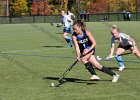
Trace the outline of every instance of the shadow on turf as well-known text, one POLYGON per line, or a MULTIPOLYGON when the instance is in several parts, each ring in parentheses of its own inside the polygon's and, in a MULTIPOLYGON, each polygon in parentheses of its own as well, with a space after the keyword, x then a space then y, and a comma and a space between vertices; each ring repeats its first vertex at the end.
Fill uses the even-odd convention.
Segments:
MULTIPOLYGON (((107 67, 108 69, 118 71, 119 67, 117 66, 115 67, 107 67)), ((133 68, 127 68, 127 67, 123 70, 140 70, 140 68, 136 68, 132 67, 133 68)))
POLYGON ((42 46, 45 47, 56 48, 63 48, 65 46, 42 46))
POLYGON ((62 33, 54 33, 57 34, 64 34, 62 33))
POLYGON ((113 70, 118 70, 118 67, 107 67, 108 69, 113 70))
MULTIPOLYGON (((89 80, 85 80, 76 78, 62 78, 67 81, 66 82, 80 83, 86 83, 88 85, 96 84, 94 80, 94 82, 89 80)), ((43 79, 56 80, 60 79, 57 77, 44 77, 43 79)))

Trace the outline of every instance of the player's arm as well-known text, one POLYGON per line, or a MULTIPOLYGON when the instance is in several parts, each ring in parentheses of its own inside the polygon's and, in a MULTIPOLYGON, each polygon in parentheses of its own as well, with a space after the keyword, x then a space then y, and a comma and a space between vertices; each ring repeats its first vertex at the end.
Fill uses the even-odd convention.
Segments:
POLYGON ((86 55, 92 51, 93 51, 94 47, 95 49, 96 43, 96 42, 92 34, 90 34, 92 33, 86 30, 86 34, 89 38, 92 43, 91 47, 89 48, 87 52, 84 53, 84 55, 86 55))
POLYGON ((79 46, 77 41, 76 36, 72 35, 72 39, 75 46, 75 49, 77 58, 80 58, 81 55, 79 46))
POLYGON ((72 19, 70 20, 71 24, 72 26, 73 24, 74 23, 72 19))
POLYGON ((75 19, 75 16, 72 12, 72 15, 75 19))

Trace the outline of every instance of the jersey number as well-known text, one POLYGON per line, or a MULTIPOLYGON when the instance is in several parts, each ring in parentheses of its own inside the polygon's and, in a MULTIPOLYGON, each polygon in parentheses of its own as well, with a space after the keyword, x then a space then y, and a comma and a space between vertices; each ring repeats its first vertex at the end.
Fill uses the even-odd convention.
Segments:
POLYGON ((85 44, 83 44, 83 45, 85 49, 85 44))

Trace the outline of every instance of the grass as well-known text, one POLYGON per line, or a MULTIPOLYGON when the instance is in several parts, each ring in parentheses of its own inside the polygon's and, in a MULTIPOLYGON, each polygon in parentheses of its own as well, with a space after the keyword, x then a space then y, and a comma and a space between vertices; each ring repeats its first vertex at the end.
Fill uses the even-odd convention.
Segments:
MULTIPOLYGON (((40 23, 36 24, 0 24, 0 50, 1 54, 0 59, 0 100, 94 100, 125 100, 123 99, 130 100, 140 100, 139 92, 140 94, 140 78, 139 74, 140 70, 140 61, 133 55, 123 56, 124 62, 127 68, 122 72, 120 72, 116 69, 118 68, 117 63, 114 59, 111 61, 101 61, 102 64, 110 68, 121 76, 119 81, 116 83, 111 82, 112 77, 101 72, 97 70, 96 72, 101 79, 101 81, 88 81, 89 77, 91 76, 82 63, 78 62, 75 66, 69 73, 66 77, 67 81, 69 81, 57 88, 49 87, 51 82, 57 83, 57 80, 61 75, 67 68, 69 66, 75 61, 75 55, 74 48, 68 48, 66 43, 62 37, 62 28, 58 28, 50 26, 50 24, 44 23, 40 23)), ((110 27, 106 26, 103 22, 94 22, 92 23, 87 23, 87 27, 93 34, 97 42, 96 55, 105 56, 109 55, 110 41, 111 36, 110 33, 110 27)), ((140 29, 139 31, 140 22, 136 22, 130 21, 132 22, 109 22, 109 24, 115 24, 119 26, 123 30, 127 32, 134 38, 135 38, 137 43, 138 47, 140 47, 140 29)))

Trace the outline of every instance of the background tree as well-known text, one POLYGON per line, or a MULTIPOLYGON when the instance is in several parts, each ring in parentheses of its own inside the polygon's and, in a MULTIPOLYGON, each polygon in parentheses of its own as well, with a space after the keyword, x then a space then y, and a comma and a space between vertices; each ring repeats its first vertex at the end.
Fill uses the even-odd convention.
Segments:
POLYGON ((5 14, 5 7, 6 5, 4 0, 0 0, 0 16, 4 16, 5 14))
POLYGON ((12 14, 16 15, 20 15, 27 14, 29 9, 28 10, 28 5, 26 4, 28 4, 27 0, 14 0, 14 1, 12 5, 12 14))
POLYGON ((71 12, 74 2, 74 0, 68 0, 68 2, 67 6, 68 10, 70 10, 71 12))
POLYGON ((109 6, 111 12, 119 12, 123 10, 126 10, 131 12, 135 12, 136 10, 136 0, 108 0, 109 6))
POLYGON ((30 8, 32 16, 33 15, 50 15, 52 12, 52 6, 48 4, 50 3, 47 1, 42 2, 44 1, 39 2, 41 1, 35 1, 37 2, 33 2, 31 8, 30 8))
POLYGON ((92 3, 90 0, 87 4, 87 9, 86 7, 87 11, 89 11, 91 13, 105 13, 106 12, 108 8, 108 4, 107 0, 92 0, 92 3))

